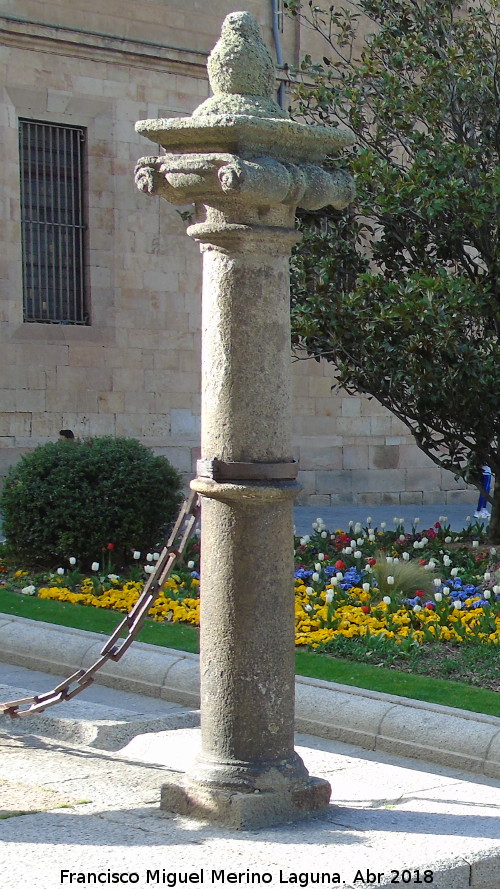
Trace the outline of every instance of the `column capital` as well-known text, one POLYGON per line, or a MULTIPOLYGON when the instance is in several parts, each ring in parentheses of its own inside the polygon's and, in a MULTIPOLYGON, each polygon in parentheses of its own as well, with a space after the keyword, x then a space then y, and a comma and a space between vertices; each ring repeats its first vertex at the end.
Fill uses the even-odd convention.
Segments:
POLYGON ((262 156, 249 159, 230 153, 189 153, 142 157, 135 167, 135 179, 138 189, 151 195, 158 195, 175 204, 197 203, 206 204, 222 210, 234 207, 235 203, 252 207, 265 207, 283 205, 294 210, 298 207, 313 211, 329 204, 340 210, 349 204, 354 196, 354 184, 351 176, 343 170, 328 170, 317 164, 302 162, 294 163, 268 156, 262 156))

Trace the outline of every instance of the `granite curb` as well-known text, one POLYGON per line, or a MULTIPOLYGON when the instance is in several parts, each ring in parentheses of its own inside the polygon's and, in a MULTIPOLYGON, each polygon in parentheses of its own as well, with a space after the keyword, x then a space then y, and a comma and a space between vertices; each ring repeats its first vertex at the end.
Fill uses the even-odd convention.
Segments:
MULTIPOLYGON (((320 680, 297 676, 296 681, 296 730, 318 737, 354 745, 367 750, 380 751, 468 771, 494 779, 500 779, 500 718, 320 680)), ((0 658, 5 662, 61 676, 89 666, 98 658, 103 644, 103 635, 7 615, 0 615, 0 658)), ((108 687, 153 697, 192 708, 199 706, 199 659, 197 655, 136 642, 119 663, 108 662, 96 675, 96 682, 108 687)))

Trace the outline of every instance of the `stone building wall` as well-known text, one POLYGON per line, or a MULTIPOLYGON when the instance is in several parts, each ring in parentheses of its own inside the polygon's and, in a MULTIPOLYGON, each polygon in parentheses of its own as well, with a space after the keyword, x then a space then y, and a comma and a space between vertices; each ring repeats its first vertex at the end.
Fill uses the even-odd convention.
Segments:
MULTIPOLYGON (((2 358, 0 381, 0 474, 32 447, 57 438, 59 428, 72 428, 77 436, 132 435, 166 456, 188 477, 192 476, 199 447, 200 397, 200 315, 201 263, 198 248, 185 234, 185 224, 178 212, 164 201, 149 200, 134 188, 133 169, 138 157, 155 152, 155 147, 134 133, 134 122, 142 118, 188 115, 208 94, 205 60, 217 37, 222 19, 234 6, 226 0, 215 0, 208 8, 204 0, 110 0, 105 4, 92 0, 4 0, 0 12, 0 75, 1 79, 0 126, 3 161, 0 176, 0 228, 3 246, 0 262, 0 339, 2 358), (89 325, 23 323, 18 118, 86 127, 89 325)), ((332 394, 332 366, 311 361, 294 362, 296 456, 301 460, 302 501, 314 503, 438 502, 474 499, 474 494, 423 457, 401 424, 373 400, 332 394)), ((296 62, 302 50, 315 50, 293 22, 285 21, 282 37, 285 59, 296 62)), ((248 1, 244 6, 258 17, 268 44, 272 47, 271 2, 248 1)))

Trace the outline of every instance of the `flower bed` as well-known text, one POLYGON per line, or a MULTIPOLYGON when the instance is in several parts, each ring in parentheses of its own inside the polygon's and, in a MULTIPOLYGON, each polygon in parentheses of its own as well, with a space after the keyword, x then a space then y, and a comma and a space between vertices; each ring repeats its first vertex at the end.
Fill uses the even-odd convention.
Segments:
MULTIPOLYGON (((472 641, 492 647, 500 644, 500 560, 495 549, 484 544, 481 527, 471 525, 459 534, 452 534, 444 518, 429 529, 419 532, 417 518, 408 532, 397 518, 393 530, 372 528, 370 519, 365 526, 350 524, 349 533, 338 530, 331 533, 319 518, 313 525, 311 534, 295 540, 295 587, 296 645, 328 652, 339 638, 391 644, 402 650, 431 643, 460 643, 472 641)), ((138 565, 133 577, 125 579, 112 572, 109 554, 105 573, 96 562, 91 575, 80 575, 74 559, 52 572, 37 575, 3 564, 3 585, 24 594, 127 612, 138 599, 146 575, 152 571, 157 554, 148 554, 143 568, 138 565)), ((199 623, 199 598, 198 547, 195 541, 190 551, 190 559, 172 575, 149 613, 155 621, 199 623)))

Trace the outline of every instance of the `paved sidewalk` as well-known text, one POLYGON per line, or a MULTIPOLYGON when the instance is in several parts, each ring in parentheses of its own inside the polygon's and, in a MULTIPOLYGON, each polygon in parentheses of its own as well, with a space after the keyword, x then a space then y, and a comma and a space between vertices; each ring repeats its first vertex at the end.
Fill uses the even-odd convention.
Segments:
MULTIPOLYGON (((464 769, 500 781, 500 718, 358 688, 353 686, 296 676, 296 729, 320 737, 357 745, 366 749, 394 753, 437 764, 464 769)), ((95 684, 72 701, 15 722, 20 729, 38 731, 65 740, 69 738, 105 749, 116 749, 136 733, 197 724, 195 712, 199 705, 199 659, 197 655, 136 642, 118 663, 108 661, 96 675, 96 682, 109 688, 98 691, 111 712, 107 720, 93 723, 86 712, 87 701, 92 702, 97 691, 95 684), (115 708, 116 689, 147 695, 142 704, 142 715, 137 716, 133 725, 115 708), (173 711, 161 714, 146 706, 147 699, 155 704, 155 698, 191 708, 190 722, 173 711)), ((38 682, 38 690, 50 690, 64 677, 93 664, 99 656, 104 640, 102 635, 0 614, 0 650, 5 661, 17 666, 0 666, 0 679, 4 684, 2 701, 25 697, 22 667, 47 671, 54 675, 29 678, 38 682)))
MULTIPOLYGON (((500 782, 441 766, 425 765, 387 753, 365 751, 357 747, 300 734, 296 738, 297 749, 312 774, 329 779, 333 789, 332 802, 325 815, 309 820, 254 832, 235 832, 159 811, 160 786, 168 773, 184 771, 192 762, 200 742, 197 728, 181 728, 139 735, 111 752, 75 742, 46 738, 41 729, 13 735, 17 723, 9 722, 0 728, 0 886, 4 889, 55 889, 67 885, 133 884, 140 887, 194 883, 217 887, 230 883, 280 886, 341 885, 349 889, 372 885, 432 885, 434 889, 497 889, 500 885, 500 782)), ((114 709, 140 720, 152 710, 157 717, 173 713, 168 703, 115 691, 94 688, 87 691, 87 717, 97 721, 110 714, 102 699, 112 693, 114 709)), ((10 670, 9 680, 29 682, 35 691, 46 678, 10 670)), ((177 717, 190 713, 184 708, 177 708, 177 717)))
MULTIPOLYGON (((294 512, 296 532, 301 535, 311 533, 313 523, 320 516, 331 531, 340 528, 347 531, 350 521, 366 526, 369 517, 372 527, 379 527, 383 521, 389 530, 395 528, 394 519, 403 518, 407 530, 411 530, 412 524, 415 518, 419 519, 418 528, 422 529, 430 527, 444 516, 453 531, 460 531, 471 522, 478 521, 474 518, 475 504, 454 504, 424 505, 413 504, 408 506, 380 505, 357 505, 326 507, 322 506, 296 506, 294 512)), ((487 522, 480 520, 483 527, 487 528, 487 522)))

